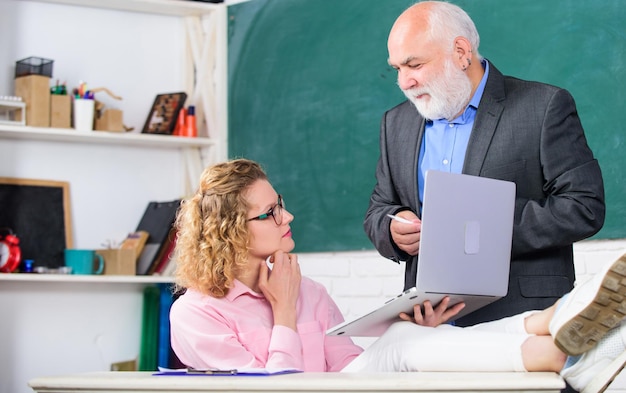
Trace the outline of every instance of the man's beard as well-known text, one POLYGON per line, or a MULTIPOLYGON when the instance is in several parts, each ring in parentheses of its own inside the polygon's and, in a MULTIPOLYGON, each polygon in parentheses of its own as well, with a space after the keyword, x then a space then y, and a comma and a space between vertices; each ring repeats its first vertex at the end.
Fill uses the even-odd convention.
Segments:
POLYGON ((419 87, 403 90, 404 94, 415 106, 420 114, 427 119, 433 120, 440 119, 452 120, 460 113, 469 102, 472 88, 470 80, 464 72, 455 67, 451 59, 447 59, 444 64, 444 68, 443 72, 430 82, 419 87), (416 97, 423 94, 428 94, 428 99, 417 99, 416 97))

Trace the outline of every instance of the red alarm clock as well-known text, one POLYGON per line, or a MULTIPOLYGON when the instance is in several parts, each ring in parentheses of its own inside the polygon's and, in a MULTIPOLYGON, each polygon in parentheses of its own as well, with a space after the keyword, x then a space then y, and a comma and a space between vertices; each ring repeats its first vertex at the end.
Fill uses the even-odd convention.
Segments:
POLYGON ((0 272, 5 273, 11 273, 17 269, 21 260, 21 251, 19 247, 19 240, 10 229, 3 229, 9 233, 7 235, 0 234, 0 272))

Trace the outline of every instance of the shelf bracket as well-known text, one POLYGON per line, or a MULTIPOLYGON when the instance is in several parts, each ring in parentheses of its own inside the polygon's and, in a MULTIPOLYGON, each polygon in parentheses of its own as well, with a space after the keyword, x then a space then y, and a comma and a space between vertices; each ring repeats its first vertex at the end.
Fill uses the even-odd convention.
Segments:
MULTIPOLYGON (((198 125, 199 136, 205 136, 217 140, 219 145, 227 143, 226 129, 227 103, 227 97, 226 88, 218 88, 227 81, 226 20, 227 14, 225 6, 200 16, 185 16, 186 44, 187 53, 184 68, 187 72, 185 81, 186 89, 190 97, 189 105, 194 105, 196 109, 196 118, 198 125)), ((214 160, 226 160, 227 150, 225 145, 214 154, 214 160)))
POLYGON ((199 184, 200 177, 204 169, 201 149, 195 148, 185 148, 182 151, 184 173, 183 184, 184 195, 189 196, 196 192, 199 184))

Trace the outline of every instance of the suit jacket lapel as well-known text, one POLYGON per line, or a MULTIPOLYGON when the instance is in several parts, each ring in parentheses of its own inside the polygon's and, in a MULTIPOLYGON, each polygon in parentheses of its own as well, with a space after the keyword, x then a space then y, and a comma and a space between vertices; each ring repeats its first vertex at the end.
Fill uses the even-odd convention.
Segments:
POLYGON ((490 67, 489 74, 483 95, 480 101, 466 153, 464 164, 463 173, 471 175, 479 175, 481 170, 492 139, 504 107, 503 101, 505 100, 504 81, 504 76, 490 63, 490 67))
MULTIPOLYGON (((419 190, 418 185, 418 178, 417 174, 419 161, 419 156, 423 142, 424 138, 425 128, 426 123, 425 118, 418 114, 419 126, 418 130, 416 147, 414 165, 415 170, 414 174, 414 178, 415 190, 419 190)), ((421 203, 419 199, 419 192, 415 192, 415 203, 417 207, 418 216, 421 218, 421 203)))

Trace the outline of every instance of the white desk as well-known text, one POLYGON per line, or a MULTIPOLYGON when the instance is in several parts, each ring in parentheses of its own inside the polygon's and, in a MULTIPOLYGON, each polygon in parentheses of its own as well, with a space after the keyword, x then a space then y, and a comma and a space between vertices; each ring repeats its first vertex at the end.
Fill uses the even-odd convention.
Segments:
POLYGON ((121 393, 140 392, 174 392, 178 393, 203 392, 323 392, 327 393, 364 392, 438 392, 551 392, 558 393, 565 385, 561 377, 555 373, 383 373, 376 374, 305 373, 265 376, 152 376, 150 372, 98 372, 61 376, 41 377, 29 380, 29 386, 38 393, 55 393, 80 392, 84 393, 107 392, 121 393))

